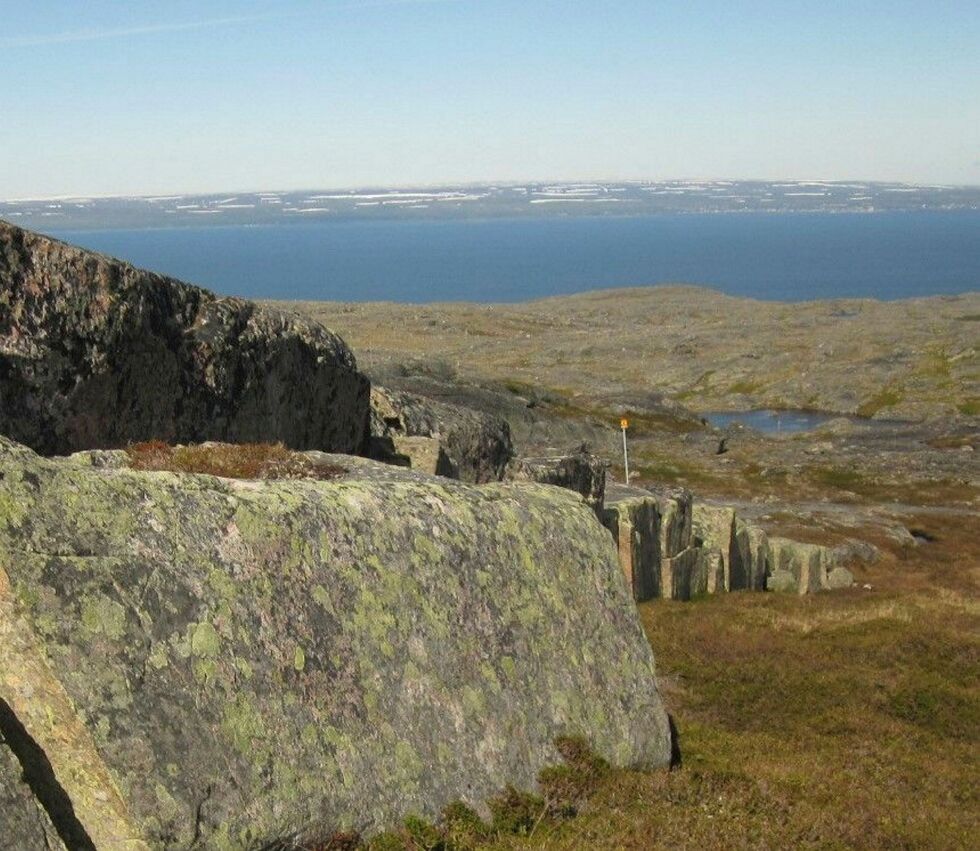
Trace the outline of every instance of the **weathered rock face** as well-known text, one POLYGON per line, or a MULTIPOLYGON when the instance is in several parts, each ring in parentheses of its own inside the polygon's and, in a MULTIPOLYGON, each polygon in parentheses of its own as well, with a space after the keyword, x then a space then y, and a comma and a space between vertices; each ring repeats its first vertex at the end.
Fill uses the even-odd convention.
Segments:
MULTIPOLYGON (((665 765, 670 755, 668 723, 654 680, 653 660, 608 535, 579 497, 559 488, 530 484, 467 485, 344 456, 308 453, 315 460, 344 466, 352 472, 335 480, 242 481, 120 469, 121 453, 87 453, 68 459, 44 459, 0 440, 0 698, 43 753, 86 835, 100 847, 227 847, 352 825, 371 829, 414 811, 431 815, 453 797, 477 804, 508 782, 530 788, 541 765, 556 761, 553 739, 562 732, 582 734, 616 764, 665 765)), ((10 794, 10 761, 0 772, 0 823, 24 808, 10 794)))
POLYGON ((471 409, 449 404, 409 393, 376 387, 371 390, 371 413, 370 417, 371 455, 379 460, 398 463, 398 449, 395 441, 404 437, 423 437, 437 439, 451 467, 446 475, 469 482, 482 483, 501 480, 513 453, 509 426, 504 419, 471 409))
MULTIPOLYGON (((14 755, 4 734, 0 732, 0 851, 26 851, 30 849, 50 849, 54 851, 61 851, 65 848, 44 809, 38 802, 24 778, 22 766, 14 755)), ((0 703, 0 716, 4 711, 4 706, 0 703)))
POLYGON ((515 460, 508 469, 507 478, 516 481, 532 481, 567 488, 580 494, 601 519, 603 514, 606 476, 606 463, 598 457, 584 450, 575 452, 537 457, 522 457, 515 460))
POLYGON ((733 590, 743 588, 755 591, 764 590, 768 568, 769 551, 767 533, 761 528, 747 523, 736 516, 735 525, 735 551, 732 562, 731 581, 733 590))
POLYGON ((661 559, 659 541, 659 533, 661 521, 656 500, 652 498, 636 497, 618 501, 606 509, 603 522, 612 534, 618 550, 619 560, 627 582, 637 602, 642 602, 661 595, 661 559))
POLYGON ((206 291, 0 222, 0 432, 49 455, 155 438, 170 442, 231 441, 281 441, 293 448, 352 452, 360 450, 367 434, 369 381, 357 371, 353 355, 340 338, 317 323, 238 299, 219 298, 206 291))
POLYGON ((836 557, 833 549, 815 544, 803 543, 780 537, 770 537, 768 542, 770 577, 767 586, 770 590, 793 591, 803 594, 829 589, 828 572, 836 566, 836 557))
POLYGON ((711 593, 746 587, 742 570, 737 570, 736 582, 732 583, 732 570, 734 562, 740 564, 735 537, 735 509, 725 506, 717 506, 696 502, 693 507, 692 524, 693 535, 700 546, 716 551, 721 559, 721 578, 719 582, 715 570, 709 571, 706 590, 711 593))
POLYGON ((660 540, 662 557, 672 558, 678 555, 692 545, 693 499, 691 492, 683 488, 667 486, 648 487, 657 500, 662 519, 660 540))

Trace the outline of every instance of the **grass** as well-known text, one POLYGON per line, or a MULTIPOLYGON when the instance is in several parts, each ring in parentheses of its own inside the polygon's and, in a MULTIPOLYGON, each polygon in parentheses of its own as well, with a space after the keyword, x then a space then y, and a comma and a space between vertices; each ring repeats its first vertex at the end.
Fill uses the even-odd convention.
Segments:
POLYGON ((873 396, 865 400, 857 409, 857 414, 862 417, 872 417, 886 408, 893 407, 903 401, 904 395, 901 390, 893 387, 883 389, 873 396))
POLYGON ((753 395, 762 389, 764 385, 760 381, 740 380, 729 386, 728 392, 734 394, 753 395))
POLYGON ((347 472, 340 466, 318 464, 301 453, 291 451, 281 444, 258 443, 232 444, 209 443, 186 446, 171 446, 159 440, 131 444, 126 450, 131 468, 140 470, 203 474, 236 479, 292 479, 301 478, 325 480, 336 478, 347 472))
POLYGON ((484 847, 495 849, 664 848, 972 848, 980 826, 980 794, 975 780, 980 766, 980 610, 977 599, 980 533, 964 521, 930 516, 919 521, 930 527, 937 542, 917 548, 914 555, 890 553, 876 566, 858 569, 860 582, 874 588, 805 597, 741 594, 706 599, 696 605, 657 601, 641 606, 642 621, 656 653, 663 692, 679 727, 685 764, 674 773, 613 770, 603 779, 580 816, 539 831, 532 837, 502 836, 484 847))
POLYGON ((980 398, 971 398, 961 403, 957 406, 957 410, 962 414, 968 416, 976 416, 980 415, 980 398))

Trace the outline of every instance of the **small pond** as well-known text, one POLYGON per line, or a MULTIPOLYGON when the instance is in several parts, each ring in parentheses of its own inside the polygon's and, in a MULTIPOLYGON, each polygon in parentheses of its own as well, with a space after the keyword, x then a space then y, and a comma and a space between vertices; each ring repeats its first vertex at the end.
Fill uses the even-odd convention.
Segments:
POLYGON ((815 429, 832 420, 841 418, 841 414, 833 414, 795 410, 780 410, 764 409, 748 411, 717 411, 703 414, 704 418, 712 425, 718 428, 724 428, 732 424, 739 424, 767 433, 790 432, 802 432, 815 429))

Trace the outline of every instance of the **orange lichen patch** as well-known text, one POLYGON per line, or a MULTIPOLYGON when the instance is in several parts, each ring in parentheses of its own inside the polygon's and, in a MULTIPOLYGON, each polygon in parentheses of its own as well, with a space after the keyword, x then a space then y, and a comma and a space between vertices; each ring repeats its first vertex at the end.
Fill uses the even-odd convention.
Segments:
POLYGON ((240 444, 208 443, 186 446, 171 446, 161 441, 154 440, 130 445, 126 450, 132 469, 203 474, 236 479, 307 479, 328 480, 344 475, 347 471, 341 466, 317 463, 304 454, 290 450, 280 443, 250 443, 240 444))

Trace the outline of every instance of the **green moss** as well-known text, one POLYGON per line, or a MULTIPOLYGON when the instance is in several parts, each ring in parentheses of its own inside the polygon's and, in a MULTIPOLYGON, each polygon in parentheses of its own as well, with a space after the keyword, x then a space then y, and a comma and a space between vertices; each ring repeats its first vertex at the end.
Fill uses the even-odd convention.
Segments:
POLYGON ((502 792, 487 802, 492 815, 492 828, 501 833, 521 835, 527 835, 542 818, 546 811, 545 801, 537 795, 519 790, 508 784, 502 792))
POLYGON ((419 816, 413 814, 405 818, 404 823, 405 830, 414 846, 421 851, 444 851, 445 845, 441 832, 431 823, 419 816))
POLYGON ((957 405, 957 410, 962 414, 968 416, 976 416, 980 415, 980 398, 971 398, 957 405))
POLYGON ((758 392, 763 389, 763 383, 756 381, 752 381, 743 379, 732 384, 729 388, 729 392, 733 394, 751 395, 758 392))
POLYGON ((883 410, 890 407, 893 407, 903 401, 904 395, 900 389, 894 387, 890 387, 882 390, 873 396, 865 400, 857 409, 857 414, 862 417, 871 417, 883 410))

